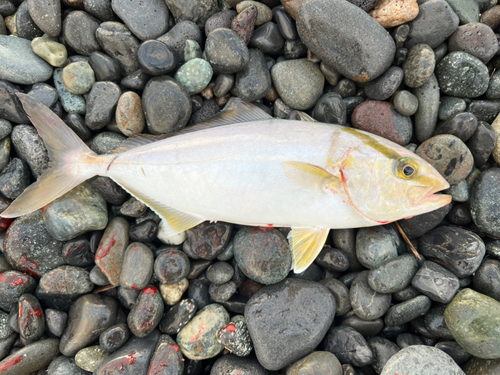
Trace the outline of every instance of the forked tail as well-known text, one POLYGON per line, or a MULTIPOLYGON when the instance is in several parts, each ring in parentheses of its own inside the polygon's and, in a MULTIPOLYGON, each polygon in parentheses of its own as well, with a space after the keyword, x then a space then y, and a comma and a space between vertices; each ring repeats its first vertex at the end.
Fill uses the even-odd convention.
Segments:
POLYGON ((49 168, 12 203, 0 216, 6 218, 13 218, 27 214, 41 208, 64 194, 86 180, 96 175, 105 173, 111 157, 107 155, 99 156, 95 153, 56 115, 48 108, 40 102, 25 94, 17 94, 28 116, 44 142, 50 159, 49 168))

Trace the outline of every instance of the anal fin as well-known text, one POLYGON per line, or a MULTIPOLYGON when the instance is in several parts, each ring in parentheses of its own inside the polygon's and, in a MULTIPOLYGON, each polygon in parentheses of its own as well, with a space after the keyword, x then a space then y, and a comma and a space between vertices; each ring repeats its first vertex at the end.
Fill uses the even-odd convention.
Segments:
POLYGON ((315 228, 293 228, 288 235, 288 238, 292 251, 294 263, 294 273, 301 273, 309 267, 324 247, 329 231, 329 229, 315 228))
POLYGON ((182 212, 161 203, 131 188, 115 178, 111 178, 130 194, 145 204, 161 217, 164 222, 164 226, 165 236, 172 236, 185 231, 207 220, 201 217, 187 213, 182 212))

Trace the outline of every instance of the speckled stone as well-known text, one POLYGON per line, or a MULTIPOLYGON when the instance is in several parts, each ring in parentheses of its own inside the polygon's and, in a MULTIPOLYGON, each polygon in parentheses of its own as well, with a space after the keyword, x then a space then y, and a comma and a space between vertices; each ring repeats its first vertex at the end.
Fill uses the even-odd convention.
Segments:
POLYGON ((369 271, 368 278, 368 283, 373 290, 379 293, 393 293, 403 289, 410 285, 412 279, 418 269, 418 265, 414 256, 409 254, 405 254, 393 259, 385 262, 376 268, 369 271))
POLYGON ((155 351, 151 359, 148 374, 182 375, 184 372, 184 359, 182 354, 179 350, 179 347, 171 337, 167 335, 161 335, 156 345, 155 351))
POLYGON ((128 326, 133 334, 137 337, 144 337, 149 335, 159 324, 164 311, 164 303, 158 289, 152 286, 149 286, 141 291, 134 306, 128 315, 127 320, 128 326))
MULTIPOLYGON (((368 98, 375 100, 385 100, 392 96, 400 85, 403 80, 403 71, 400 67, 391 66, 386 72, 376 79, 367 83, 365 87, 365 93, 368 98)), ((406 79, 406 73, 405 76, 406 79)))
POLYGON ((311 108, 316 102, 322 94, 324 85, 324 77, 320 70, 318 65, 305 59, 299 59, 280 62, 272 67, 271 74, 273 83, 280 96, 285 103, 293 109, 304 110, 311 108))
POLYGON ((0 362, 0 369, 3 375, 24 375, 31 374, 43 369, 49 365, 53 359, 59 355, 58 345, 60 340, 53 338, 49 339, 41 340, 31 344, 27 345, 11 354, 1 361, 0 362))
POLYGON ((200 46, 198 42, 193 40, 187 40, 186 43, 184 53, 184 57, 186 62, 192 59, 197 58, 202 58, 202 51, 200 46))
POLYGON ((455 275, 443 267, 432 261, 425 261, 412 280, 412 286, 434 301, 441 303, 446 303, 450 302, 457 292, 459 288, 459 280, 455 275))
POLYGON ((373 353, 363 336, 352 327, 344 326, 338 326, 336 327, 332 327, 328 332, 322 344, 324 350, 332 353, 339 359, 341 363, 350 364, 357 366, 365 366, 371 364, 373 361, 373 353))
POLYGON ((87 110, 85 118, 85 123, 91 130, 99 130, 110 123, 115 113, 117 104, 121 94, 121 90, 119 86, 112 82, 106 81, 104 82, 98 82, 94 83, 90 92, 87 97, 87 110))
POLYGON ((96 38, 95 33, 100 23, 97 19, 85 12, 80 10, 76 10, 69 13, 64 19, 62 33, 65 43, 79 54, 88 56, 94 52, 100 50, 101 48, 96 38))
POLYGON ((31 178, 31 173, 27 164, 27 163, 18 158, 12 158, 12 160, 5 166, 0 174, 0 192, 5 198, 14 199, 18 197, 30 184, 31 178))
POLYGON ((388 102, 369 100, 357 106, 352 115, 351 120, 353 127, 381 136, 403 146, 409 142, 413 132, 411 119, 407 116, 403 116, 395 110, 394 106, 388 102))
POLYGON ((366 82, 376 78, 386 71, 392 63, 396 48, 393 39, 379 23, 358 7, 346 1, 339 2, 304 0, 297 17, 297 28, 300 38, 311 51, 323 61, 349 79, 360 82, 366 82))
POLYGON ((207 60, 212 66, 215 73, 230 74, 237 73, 247 66, 249 59, 248 49, 245 43, 234 31, 227 29, 216 29, 207 38, 205 49, 207 60))
POLYGON ((436 76, 438 80, 441 92, 447 95, 470 98, 474 98, 482 95, 487 91, 489 82, 489 73, 487 67, 477 58, 465 52, 456 51, 448 54, 437 64, 436 71, 436 76))
POLYGON ((219 28, 231 29, 231 25, 233 20, 238 14, 234 9, 227 9, 216 13, 208 19, 205 24, 205 28, 204 30, 207 37, 211 34, 211 32, 219 28))
POLYGON ((404 82, 408 87, 415 88, 422 86, 426 82, 427 82, 433 73, 436 63, 434 51, 426 44, 419 44, 410 49, 406 60, 403 65, 404 77, 404 82))
POLYGON ((81 95, 87 93, 91 89, 93 84, 95 81, 95 77, 94 72, 91 67, 88 63, 83 61, 79 61, 70 64, 63 68, 62 73, 62 78, 64 83, 66 87, 72 94, 77 95, 81 95))
POLYGON ((496 237, 500 236, 500 215, 499 202, 500 192, 498 188, 500 179, 500 168, 491 168, 479 175, 473 185, 470 194, 470 203, 472 219, 481 231, 496 237))
POLYGON ((369 271, 364 271, 359 273, 354 280, 350 289, 350 298, 354 313, 360 318, 366 320, 373 320, 379 318, 384 315, 389 308, 392 295, 375 292, 370 286, 368 282, 369 271))
POLYGON ((479 5, 477 1, 452 0, 447 0, 447 1, 458 16, 461 24, 467 24, 479 21, 479 5))
POLYGON ((166 0, 167 5, 177 24, 182 21, 190 21, 195 23, 201 29, 203 29, 207 20, 219 10, 219 5, 217 0, 206 0, 202 2, 198 1, 170 0, 166 0))
POLYGON ((188 61, 180 67, 175 76, 176 81, 180 83, 188 92, 191 96, 201 92, 202 90, 206 88, 212 77, 213 71, 209 62, 200 58, 196 58, 188 61))
POLYGON ((455 136, 462 140, 463 142, 467 142, 475 132, 477 129, 478 121, 475 115, 469 112, 463 112, 447 119, 446 121, 439 125, 433 135, 444 134, 450 134, 455 136))
POLYGON ((221 305, 215 304, 210 304, 198 312, 188 324, 181 329, 177 336, 177 342, 183 354, 188 358, 194 360, 199 360, 211 358, 216 356, 223 350, 223 346, 217 342, 217 332, 228 324, 230 320, 229 315, 225 309, 221 305))
POLYGON ((185 62, 184 58, 185 46, 187 40, 193 40, 202 45, 203 40, 200 28, 194 23, 190 21, 181 21, 183 22, 178 22, 165 34, 156 39, 166 44, 173 52, 175 56, 176 66, 178 68, 185 62))
POLYGON ((136 93, 132 91, 127 91, 121 95, 118 101, 115 115, 117 126, 123 134, 129 137, 139 134, 142 132, 145 126, 145 119, 140 96, 136 93))
POLYGON ((107 358, 109 354, 102 350, 99 345, 89 346, 78 351, 75 356, 75 362, 77 366, 86 371, 92 372, 99 366, 101 362, 107 358))
POLYGON ((0 35, 0 47, 2 50, 2 69, 0 69, 0 79, 9 81, 13 83, 27 85, 45 81, 51 77, 53 70, 51 66, 41 58, 34 53, 31 46, 31 41, 20 37, 12 37, 4 35, 0 35))
POLYGON ((67 59, 67 51, 66 47, 62 44, 57 42, 51 38, 47 37, 39 37, 32 40, 31 45, 33 52, 40 57, 46 61, 51 65, 55 67, 59 67, 63 66, 67 59))
POLYGON ((415 133, 416 139, 420 142, 424 142, 432 136, 436 126, 439 108, 440 88, 435 75, 433 74, 427 82, 418 88, 413 90, 413 94, 417 97, 419 105, 414 119, 415 133))
POLYGON ((444 121, 453 116, 466 110, 467 105, 464 99, 448 96, 442 96, 440 99, 441 103, 440 103, 438 115, 440 120, 444 121))
MULTIPOLYGON (((268 93, 272 86, 271 77, 269 70, 266 65, 266 60, 264 55, 259 49, 249 49, 249 61, 245 68, 238 72, 235 77, 234 90, 238 97, 245 101, 252 102, 256 100, 261 99, 268 93)), ((223 91, 219 89, 217 91, 217 82, 214 88, 214 92, 216 96, 220 97, 223 91)), ((229 81, 227 81, 225 88, 229 87, 229 81)), ((218 79, 223 75, 219 75, 218 79)))
POLYGON ((369 269, 375 268, 387 261, 396 258, 398 255, 396 244, 391 232, 384 227, 374 227, 370 228, 362 228, 357 232, 356 239, 356 257, 363 266, 369 269))
POLYGON ((71 94, 64 84, 62 76, 62 68, 58 68, 54 70, 53 78, 55 87, 58 93, 60 101, 65 111, 69 113, 76 113, 82 115, 86 114, 86 103, 84 98, 79 95, 75 95, 71 94))
POLYGON ((394 27, 405 23, 411 21, 417 17, 419 10, 417 0, 384 0, 375 3, 375 8, 369 13, 379 24, 385 28, 394 27))
POLYGON ((459 27, 451 36, 448 41, 448 49, 450 52, 457 51, 465 52, 479 59, 486 64, 495 56, 498 50, 498 42, 495 34, 492 29, 488 26, 478 22, 473 22, 459 27))
POLYGON ((323 351, 316 351, 291 365, 286 371, 286 375, 298 375, 310 373, 311 374, 320 374, 322 373, 332 375, 340 375, 345 374, 339 361, 335 355, 329 352, 323 351))
POLYGON ((445 321, 453 336, 463 348, 476 357, 486 359, 495 359, 500 357, 500 325, 498 311, 500 307, 500 303, 489 297, 475 291, 467 288, 458 293, 445 310, 445 321))

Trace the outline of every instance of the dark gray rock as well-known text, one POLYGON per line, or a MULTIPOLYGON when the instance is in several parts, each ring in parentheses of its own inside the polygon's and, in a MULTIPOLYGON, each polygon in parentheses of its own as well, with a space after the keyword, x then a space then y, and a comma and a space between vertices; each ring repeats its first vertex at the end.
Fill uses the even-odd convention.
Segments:
POLYGON ((51 362, 47 370, 47 375, 69 375, 67 374, 76 375, 89 375, 90 373, 82 369, 76 365, 74 358, 70 357, 62 356, 58 356, 51 362))
POLYGON ((199 27, 194 23, 190 21, 177 22, 176 25, 165 34, 156 39, 166 44, 174 53, 176 64, 176 68, 180 67, 185 61, 184 53, 185 51, 185 45, 187 40, 192 40, 197 42, 201 47, 203 43, 202 33, 199 27))
POLYGON ((317 101, 312 114, 313 118, 314 118, 320 122, 327 123, 342 125, 346 124, 347 111, 347 107, 341 96, 338 93, 332 92, 324 95, 317 101))
POLYGON ((61 6, 60 1, 54 0, 45 0, 39 1, 31 0, 27 0, 27 4, 29 11, 31 17, 37 26, 46 34, 51 37, 58 37, 61 32, 61 6))
POLYGON ((372 81, 367 83, 364 90, 367 97, 374 100, 385 100, 391 97, 396 91, 402 82, 403 80, 403 75, 404 75, 406 80, 407 73, 403 74, 403 69, 393 66, 388 69, 381 76, 376 79, 372 81))
POLYGON ((260 50, 266 55, 272 56, 276 57, 280 55, 284 52, 284 46, 285 40, 279 32, 278 26, 273 22, 266 22, 266 23, 253 32, 252 36, 248 44, 248 46, 252 48, 256 48, 260 50))
POLYGON ((249 52, 247 47, 243 40, 233 31, 229 29, 219 29, 214 31, 207 37, 205 49, 207 60, 212 66, 215 73, 230 74, 237 73, 246 67, 249 61, 249 52))
POLYGON ((66 327, 67 320, 68 314, 65 312, 52 309, 46 309, 45 312, 46 322, 47 328, 51 333, 57 337, 60 337, 63 333, 63 332, 66 327))
POLYGON ((31 175, 28 164, 18 158, 13 158, 6 167, 5 166, 0 174, 0 192, 5 198, 14 199, 18 197, 30 184, 31 180, 31 175))
POLYGON ((29 12, 28 6, 28 2, 26 0, 20 4, 16 13, 15 21, 16 25, 17 36, 21 38, 29 40, 33 40, 34 38, 41 37, 44 33, 37 25, 33 20, 29 12))
POLYGON ((369 271, 368 278, 368 283, 373 290, 379 293, 392 293, 400 291, 407 287, 410 283, 418 268, 417 262, 414 256, 410 254, 405 254, 385 262, 376 268, 369 271))
POLYGON ((363 271, 358 274, 351 285, 350 294, 351 305, 355 314, 361 319, 372 320, 379 318, 385 314, 389 308, 391 300, 391 294, 384 294, 376 292, 371 288, 368 282, 368 277, 369 271, 363 271))
POLYGON ((410 30, 408 37, 405 43, 405 47, 409 49, 419 44, 428 44, 431 48, 435 48, 448 38, 459 27, 459 18, 447 1, 443 0, 430 0, 420 4, 418 16, 413 20, 409 22, 410 30))
POLYGON ((105 154, 113 150, 119 146, 126 138, 124 135, 118 133, 110 132, 102 132, 93 138, 91 146, 91 150, 98 154, 98 155, 105 154))
POLYGON ((434 135, 443 134, 450 134, 455 136, 462 140, 463 142, 467 142, 477 129, 478 123, 477 119, 475 115, 469 112, 464 112, 448 118, 445 122, 438 126, 438 127, 434 133, 434 135))
POLYGON ((49 339, 41 340, 23 347, 0 362, 0 370, 6 375, 21 375, 33 373, 43 369, 49 365, 50 363, 59 353, 58 347, 59 343, 58 339, 51 338, 49 339))
POLYGON ((11 135, 12 143, 16 151, 20 158, 27 162, 34 176, 37 178, 47 169, 49 160, 47 150, 42 140, 37 131, 34 127, 27 125, 19 125, 14 127, 11 135))
POLYGON ((448 40, 448 48, 450 52, 457 51, 465 52, 479 59, 485 64, 489 62, 491 58, 495 56, 498 50, 498 41, 496 36, 492 29, 487 25, 478 22, 474 22, 460 26, 448 40))
POLYGON ((210 372, 211 375, 224 374, 238 373, 242 375, 268 375, 269 373, 265 368, 261 366, 257 360, 253 358, 243 357, 239 357, 233 354, 229 354, 221 357, 215 362, 210 372))
POLYGON ((62 32, 63 37, 68 46, 69 46, 79 54, 89 56, 94 52, 100 50, 101 48, 95 34, 96 31, 99 27, 100 22, 89 14, 83 11, 78 10, 70 13, 64 18, 62 32))
POLYGON ((205 35, 208 37, 211 33, 213 31, 219 28, 231 29, 231 25, 233 20, 238 14, 235 10, 231 9, 229 10, 223 10, 214 14, 206 21, 205 26, 205 35))
POLYGON ((152 252, 149 247, 141 243, 134 242, 128 246, 125 252, 120 277, 120 285, 123 287, 138 290, 145 288, 148 284, 153 274, 154 257, 152 252))
POLYGON ((452 207, 450 203, 449 205, 443 207, 425 214, 419 215, 412 218, 398 221, 398 222, 403 230, 410 239, 413 239, 419 237, 437 226, 444 218, 448 214, 452 207))
POLYGON ((404 77, 404 81, 407 86, 413 88, 418 88, 428 81, 434 71, 436 61, 434 52, 431 47, 425 44, 418 44, 410 49, 406 60, 403 65, 404 77))
POLYGON ((376 373, 380 373, 383 369, 388 360, 401 349, 393 342, 381 337, 370 337, 367 342, 371 349, 373 354, 373 361, 372 366, 376 373))
POLYGON ((163 34, 168 30, 169 20, 169 12, 167 6, 163 0, 150 0, 147 2, 140 0, 129 1, 131 0, 112 0, 112 8, 115 13, 127 26, 134 35, 140 40, 147 40, 156 38, 163 34))
POLYGON ((500 177, 500 168, 491 168, 479 175, 479 176, 475 181, 470 193, 470 202, 471 212, 474 223, 478 226, 481 231, 496 237, 500 236, 500 177))
POLYGON ((305 0, 302 5, 297 18, 297 27, 299 35, 308 48, 327 64, 348 78, 361 82, 365 82, 375 79, 387 70, 393 61, 396 48, 393 40, 383 27, 364 11, 354 5, 347 2, 333 2, 324 0, 316 1, 305 0))
POLYGON ((127 317, 127 322, 130 329, 131 333, 137 337, 145 337, 151 334, 160 322, 164 311, 164 302, 160 293, 156 287, 152 286, 149 286, 142 290, 138 297, 136 302, 127 317))
MULTIPOLYGON (((250 102, 264 98, 272 87, 271 76, 267 67, 264 55, 259 49, 249 49, 249 58, 247 66, 237 73, 234 82, 234 89, 237 96, 243 100, 250 102)), ((214 94, 219 97, 230 85, 230 81, 226 80, 224 90, 216 90, 217 84, 214 88, 214 94)), ((217 79, 222 76, 223 77, 227 75, 219 75, 217 79)))
POLYGON ((91 67, 95 74, 96 81, 110 81, 115 82, 120 79, 120 67, 116 60, 112 58, 104 53, 96 51, 92 53, 89 58, 89 63, 91 67))
POLYGON ((351 305, 349 293, 349 288, 341 281, 334 278, 325 278, 320 281, 334 296, 336 301, 336 316, 342 316, 348 313, 351 309, 351 305))
POLYGON ((128 327, 125 323, 121 323, 110 327, 103 332, 101 334, 99 338, 99 344, 102 350, 108 353, 112 353, 114 352, 125 344, 129 338, 130 334, 128 327))
POLYGON ((363 336, 353 328, 346 326, 338 326, 329 330, 322 344, 324 350, 333 353, 339 360, 343 364, 350 364, 358 367, 369 365, 373 362, 373 353, 363 336))
POLYGON ((176 23, 183 21, 189 21, 193 22, 202 29, 203 29, 207 20, 219 10, 218 0, 206 0, 202 1, 194 0, 166 0, 167 5, 175 19, 176 23))
POLYGON ((500 301, 500 263, 498 260, 490 259, 486 259, 481 265, 474 275, 473 278, 473 288, 477 291, 497 300, 500 301))
POLYGON ((413 90, 413 94, 417 97, 419 105, 417 112, 415 114, 414 124, 416 137, 419 142, 423 142, 431 137, 435 129, 438 117, 440 93, 440 88, 436 77, 433 73, 428 81, 418 88, 413 90))
MULTIPOLYGON (((113 12, 112 5, 110 1, 106 0, 83 0, 83 6, 84 10, 93 16, 102 21, 111 21, 115 18, 115 14, 113 12)), ((82 0, 80 0, 81 4, 82 0)))
POLYGON ((157 40, 148 40, 140 45, 138 52, 138 61, 141 68, 144 73, 154 76, 162 75, 170 73, 176 67, 175 57, 173 53, 167 45, 157 40))
POLYGON ((447 305, 441 304, 434 304, 434 306, 425 314, 424 318, 424 322, 427 329, 431 334, 441 339, 453 339, 453 336, 450 331, 446 325, 444 318, 444 313, 447 305))
POLYGON ((371 228, 362 228, 357 232, 356 239, 356 255, 361 264, 367 268, 372 269, 377 267, 387 261, 396 258, 398 254, 395 241, 391 233, 385 227, 373 227, 371 228))
POLYGON ((420 295, 400 303, 392 306, 388 311, 384 319, 385 324, 389 327, 395 327, 407 323, 424 314, 428 311, 431 306, 431 300, 426 296, 420 295))
POLYGON ((455 275, 443 267, 432 261, 425 261, 412 280, 412 286, 431 299, 436 302, 442 303, 446 303, 450 302, 458 291, 459 287, 459 280, 455 275))
POLYGON ((294 362, 310 352, 320 343, 333 320, 335 309, 335 300, 332 294, 323 286, 314 282, 297 279, 287 279, 280 283, 264 287, 249 300, 245 308, 245 318, 256 352, 257 357, 262 366, 270 370, 276 370, 294 362), (302 325, 297 324, 297 319, 306 323, 302 325), (288 345, 282 345, 285 341, 288 345))

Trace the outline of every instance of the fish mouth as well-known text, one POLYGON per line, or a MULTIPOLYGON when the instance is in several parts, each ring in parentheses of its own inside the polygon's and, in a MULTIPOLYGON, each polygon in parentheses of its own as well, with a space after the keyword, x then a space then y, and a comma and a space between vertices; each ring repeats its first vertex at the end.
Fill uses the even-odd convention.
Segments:
POLYGON ((452 199, 451 195, 443 194, 435 194, 450 187, 449 183, 443 180, 444 181, 437 185, 429 187, 430 186, 415 186, 411 187, 408 191, 408 196, 410 201, 413 206, 425 205, 440 206, 438 207, 444 206, 450 203, 452 199))

